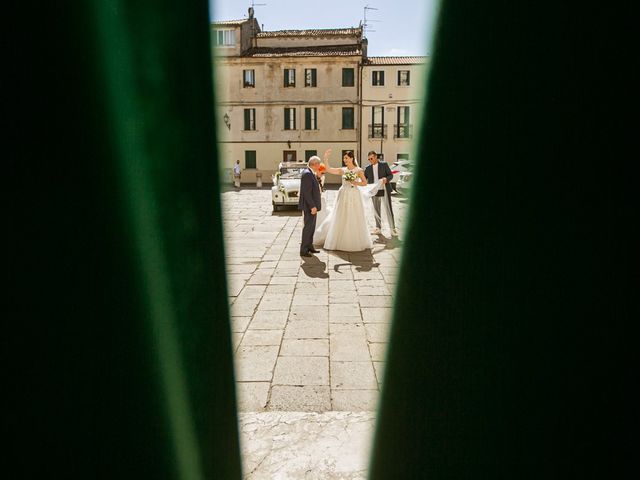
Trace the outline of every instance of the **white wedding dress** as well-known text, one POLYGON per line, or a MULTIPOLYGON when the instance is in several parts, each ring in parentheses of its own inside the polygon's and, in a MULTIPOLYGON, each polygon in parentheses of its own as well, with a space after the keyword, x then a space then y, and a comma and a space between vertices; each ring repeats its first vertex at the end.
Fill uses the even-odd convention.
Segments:
MULTIPOLYGON (((314 235, 314 245, 322 246, 327 250, 337 250, 351 252, 356 252, 372 248, 373 244, 365 214, 365 196, 358 187, 354 186, 343 178, 342 185, 338 191, 333 208, 326 213, 326 217, 317 226, 314 235)), ((361 170, 358 166, 349 171, 356 173, 361 170)), ((342 171, 346 172, 347 168, 343 166, 342 171)), ((322 210, 326 208, 323 202, 322 210)))

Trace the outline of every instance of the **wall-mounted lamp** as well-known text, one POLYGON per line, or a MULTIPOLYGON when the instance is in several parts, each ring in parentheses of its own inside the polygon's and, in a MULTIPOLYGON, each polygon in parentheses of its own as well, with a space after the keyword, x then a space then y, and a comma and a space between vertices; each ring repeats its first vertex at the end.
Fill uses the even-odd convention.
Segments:
POLYGON ((287 142, 289 150, 291 147, 291 141, 289 140, 287 142))
POLYGON ((226 112, 223 118, 225 124, 228 128, 230 131, 230 119, 227 113, 226 112))

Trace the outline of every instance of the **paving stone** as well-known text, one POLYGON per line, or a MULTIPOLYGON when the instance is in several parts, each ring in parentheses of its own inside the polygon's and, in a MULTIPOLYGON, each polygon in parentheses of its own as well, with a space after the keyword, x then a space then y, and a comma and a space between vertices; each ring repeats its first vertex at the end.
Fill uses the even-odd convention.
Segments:
POLYGON ((328 298, 327 294, 320 294, 316 295, 312 294, 304 294, 296 292, 293 297, 292 305, 306 305, 317 306, 328 305, 328 298))
POLYGON ((271 391, 271 395, 267 410, 272 411, 292 411, 305 412, 314 411, 318 412, 331 410, 331 396, 329 386, 321 385, 305 385, 301 386, 285 385, 274 385, 271 391))
POLYGON ((281 346, 280 356, 329 356, 329 343, 327 339, 284 339, 281 346))
POLYGON ((356 286, 354 280, 337 280, 329 279, 329 291, 332 293, 336 293, 345 292, 349 291, 354 292, 356 291, 356 286))
MULTIPOLYGON (((330 334, 339 333, 348 333, 353 332, 353 328, 359 328, 364 333, 364 324, 359 321, 358 322, 348 323, 329 323, 329 330, 330 334)), ((354 319, 356 317, 349 317, 354 319)))
POLYGON ((323 321, 327 321, 329 318, 328 307, 323 305, 319 306, 315 305, 292 305, 290 309, 289 318, 290 321, 306 320, 323 321))
POLYGON ((327 295, 329 290, 328 281, 321 281, 313 280, 315 281, 303 282, 297 282, 295 292, 300 294, 323 295, 327 295))
POLYGON ((251 319, 250 315, 245 317, 231 317, 231 328, 232 332, 239 332, 243 333, 247 328, 251 319))
POLYGON ((279 269, 288 269, 295 270, 297 273, 299 266, 300 268, 300 260, 301 259, 297 258, 294 260, 286 260, 282 259, 278 262, 277 267, 279 269))
POLYGON ((377 388, 377 382, 371 361, 351 362, 337 362, 331 361, 331 384, 332 390, 375 389, 377 388))
POLYGON ((267 404, 270 386, 270 382, 237 382, 236 387, 238 410, 240 411, 255 412, 262 411, 266 408, 267 404))
POLYGON ((273 275, 275 276, 271 277, 269 285, 295 285, 297 282, 297 277, 293 276, 281 276, 273 275))
POLYGON ((269 284, 266 288, 264 293, 269 295, 276 294, 293 294, 295 289, 295 284, 287 284, 281 285, 269 284))
POLYGON ((260 299, 265 292, 266 286, 264 285, 246 285, 238 296, 238 298, 253 299, 260 299))
POLYGON ((374 362, 377 361, 385 361, 387 348, 388 343, 369 343, 369 349, 371 354, 371 358, 374 362))
POLYGON ((361 308, 361 311, 364 323, 387 323, 391 321, 391 308, 384 308, 375 307, 371 308, 361 308))
POLYGON ((371 359, 365 333, 362 328, 358 329, 357 327, 350 331, 343 331, 329 334, 330 348, 330 357, 331 361, 370 361, 371 359))
POLYGON ((299 321, 288 322, 285 331, 284 338, 328 338, 328 322, 324 321, 301 320, 299 321))
POLYGON ((289 312, 285 310, 275 310, 271 311, 267 310, 257 310, 248 326, 249 329, 254 330, 279 330, 285 328, 289 312))
POLYGON ((362 307, 392 307, 393 297, 389 295, 358 295, 359 299, 359 302, 362 307))
POLYGON ((293 298, 293 294, 286 294, 265 294, 262 298, 258 307, 258 311, 273 310, 288 310, 291 303, 291 299, 293 298))
POLYGON ((231 316, 252 316, 260 299, 237 299, 231 306, 231 316))
POLYGON ((369 342, 384 343, 389 341, 390 323, 367 323, 365 327, 367 339, 369 342))
POLYGON ((360 308, 358 303, 347 303, 343 304, 331 304, 329 307, 329 317, 332 322, 337 321, 334 319, 338 319, 346 317, 357 317, 359 320, 361 317, 360 308))
POLYGON ((262 273, 264 274, 255 274, 251 276, 247 282, 248 285, 268 285, 270 282, 271 278, 271 274, 266 274, 262 273))
POLYGON ((375 373, 378 383, 378 384, 382 384, 383 374, 384 374, 385 362, 375 361, 373 363, 375 373))
POLYGON ((273 376, 273 370, 276 362, 279 346, 242 346, 237 349, 235 360, 236 362, 236 380, 241 382, 244 381, 271 381, 273 376))
POLYGON ((251 345, 275 345, 279 346, 281 342, 283 334, 283 330, 247 330, 244 336, 241 344, 242 346, 251 345))
POLYGON ((376 411, 378 402, 379 393, 380 393, 378 389, 372 390, 333 390, 331 394, 332 411, 376 411))
POLYGON ((234 352, 238 349, 239 346, 244 335, 244 333, 240 332, 232 332, 232 338, 231 336, 232 342, 232 348, 234 352))
POLYGON ((227 272, 231 274, 242 273, 252 273, 256 270, 257 266, 256 264, 232 264, 227 266, 227 272))
POLYGON ((327 357, 278 357, 273 377, 273 385, 329 385, 329 361, 327 357))

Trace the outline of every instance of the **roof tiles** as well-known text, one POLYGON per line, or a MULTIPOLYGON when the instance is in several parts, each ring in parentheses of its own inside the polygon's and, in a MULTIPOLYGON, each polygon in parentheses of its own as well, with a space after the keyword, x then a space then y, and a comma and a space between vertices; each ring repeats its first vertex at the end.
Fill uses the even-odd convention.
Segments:
POLYGON ((327 56, 362 56, 362 51, 358 45, 341 45, 336 46, 310 46, 288 47, 255 47, 248 50, 245 56, 252 57, 304 57, 327 56))

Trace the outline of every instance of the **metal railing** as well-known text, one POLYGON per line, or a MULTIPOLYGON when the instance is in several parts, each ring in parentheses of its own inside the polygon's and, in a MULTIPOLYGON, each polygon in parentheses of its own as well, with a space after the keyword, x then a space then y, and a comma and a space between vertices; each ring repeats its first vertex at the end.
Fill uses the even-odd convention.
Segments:
POLYGON ((380 138, 387 139, 387 125, 379 124, 368 124, 368 138, 380 138))
POLYGON ((413 138, 413 124, 394 124, 393 127, 394 136, 393 137, 394 139, 401 138, 413 138))

